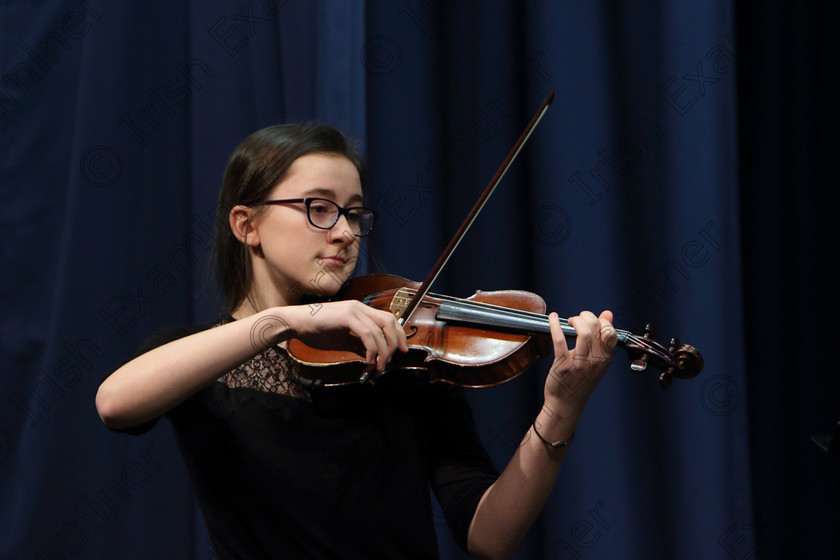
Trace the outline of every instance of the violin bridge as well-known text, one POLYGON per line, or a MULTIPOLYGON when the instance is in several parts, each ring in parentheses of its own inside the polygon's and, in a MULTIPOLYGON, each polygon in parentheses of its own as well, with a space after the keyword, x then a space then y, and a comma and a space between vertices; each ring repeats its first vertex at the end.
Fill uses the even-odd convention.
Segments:
POLYGON ((407 288, 403 287, 398 290, 397 291, 392 299, 389 310, 397 319, 401 318, 405 310, 409 304, 412 298, 411 291, 407 288))

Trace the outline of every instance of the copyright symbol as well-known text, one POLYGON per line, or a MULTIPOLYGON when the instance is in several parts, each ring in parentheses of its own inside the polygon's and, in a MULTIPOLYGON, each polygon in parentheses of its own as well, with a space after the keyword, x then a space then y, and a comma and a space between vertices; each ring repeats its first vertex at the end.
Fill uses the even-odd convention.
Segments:
POLYGON ((704 409, 711 414, 717 416, 725 416, 733 413, 739 407, 741 400, 741 389, 738 383, 728 376, 718 375, 710 378, 705 381, 701 387, 701 403, 704 409))
POLYGON ((271 335, 272 332, 276 332, 278 325, 282 327, 280 331, 290 332, 290 328, 287 322, 277 316, 267 316, 261 318, 255 322, 250 331, 250 339, 252 346, 255 350, 262 351, 268 347, 276 344, 276 337, 271 335))
POLYGON ((91 185, 97 187, 105 187, 110 185, 117 181, 121 174, 122 168, 122 163, 118 153, 113 148, 106 146, 94 146, 86 151, 81 158, 80 168, 81 174, 85 181, 91 185))
POLYGON ((387 76, 394 73, 400 66, 402 59, 402 52, 398 43, 389 37, 382 35, 371 36, 363 45, 361 52, 361 61, 363 66, 368 73, 374 76, 387 76))
POLYGON ((540 243, 549 246, 558 246, 562 244, 567 240, 571 233, 572 226, 570 216, 566 210, 561 207, 551 205, 543 208, 538 214, 536 218, 537 230, 537 236, 540 243))

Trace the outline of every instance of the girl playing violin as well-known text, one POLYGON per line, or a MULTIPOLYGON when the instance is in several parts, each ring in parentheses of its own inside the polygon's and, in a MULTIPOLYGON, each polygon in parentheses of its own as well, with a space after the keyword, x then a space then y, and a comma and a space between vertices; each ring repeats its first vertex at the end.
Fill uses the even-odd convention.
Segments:
POLYGON ((371 232, 377 214, 363 205, 362 162, 340 132, 320 125, 277 125, 259 131, 245 139, 231 157, 224 176, 217 210, 216 255, 220 282, 230 306, 228 315, 212 325, 168 327, 148 337, 137 356, 111 374, 99 387, 95 404, 104 423, 114 430, 142 433, 164 415, 171 421, 219 558, 434 558, 438 556, 429 491, 433 491, 460 546, 478 558, 510 557, 542 508, 552 488, 585 403, 607 368, 616 342, 611 313, 583 313, 568 320, 578 333, 575 348, 569 350, 556 314, 549 315, 555 358, 544 386, 544 405, 505 470, 499 475, 479 441, 468 406, 458 391, 445 383, 425 383, 399 371, 387 374, 373 383, 341 388, 313 388, 301 382, 283 346, 293 336, 314 347, 360 347, 369 373, 382 373, 396 354, 409 351, 405 332, 393 315, 355 301, 327 301, 355 271, 360 238, 371 232))

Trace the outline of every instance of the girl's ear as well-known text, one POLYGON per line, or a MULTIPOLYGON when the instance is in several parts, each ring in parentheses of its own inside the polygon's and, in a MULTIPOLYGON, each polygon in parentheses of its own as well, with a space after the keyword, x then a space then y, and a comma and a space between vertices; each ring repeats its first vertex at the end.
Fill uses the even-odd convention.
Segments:
POLYGON ((254 210, 248 206, 238 205, 232 208, 229 214, 229 223, 231 230, 236 238, 241 242, 250 247, 256 247, 260 245, 258 230, 251 224, 254 214, 254 210))

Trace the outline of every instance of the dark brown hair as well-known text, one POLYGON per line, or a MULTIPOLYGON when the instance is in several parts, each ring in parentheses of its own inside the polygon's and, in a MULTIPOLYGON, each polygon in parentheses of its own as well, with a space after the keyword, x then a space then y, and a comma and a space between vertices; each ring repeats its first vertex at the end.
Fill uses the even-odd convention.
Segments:
POLYGON ((236 148, 228 162, 222 183, 216 211, 215 256, 218 279, 232 311, 244 301, 250 291, 253 275, 247 246, 235 237, 229 226, 229 213, 235 205, 252 205, 263 201, 282 179, 294 161, 307 154, 326 153, 343 156, 352 162, 364 180, 364 170, 358 153, 341 132, 329 126, 317 124, 284 124, 267 127, 251 134, 236 148))

